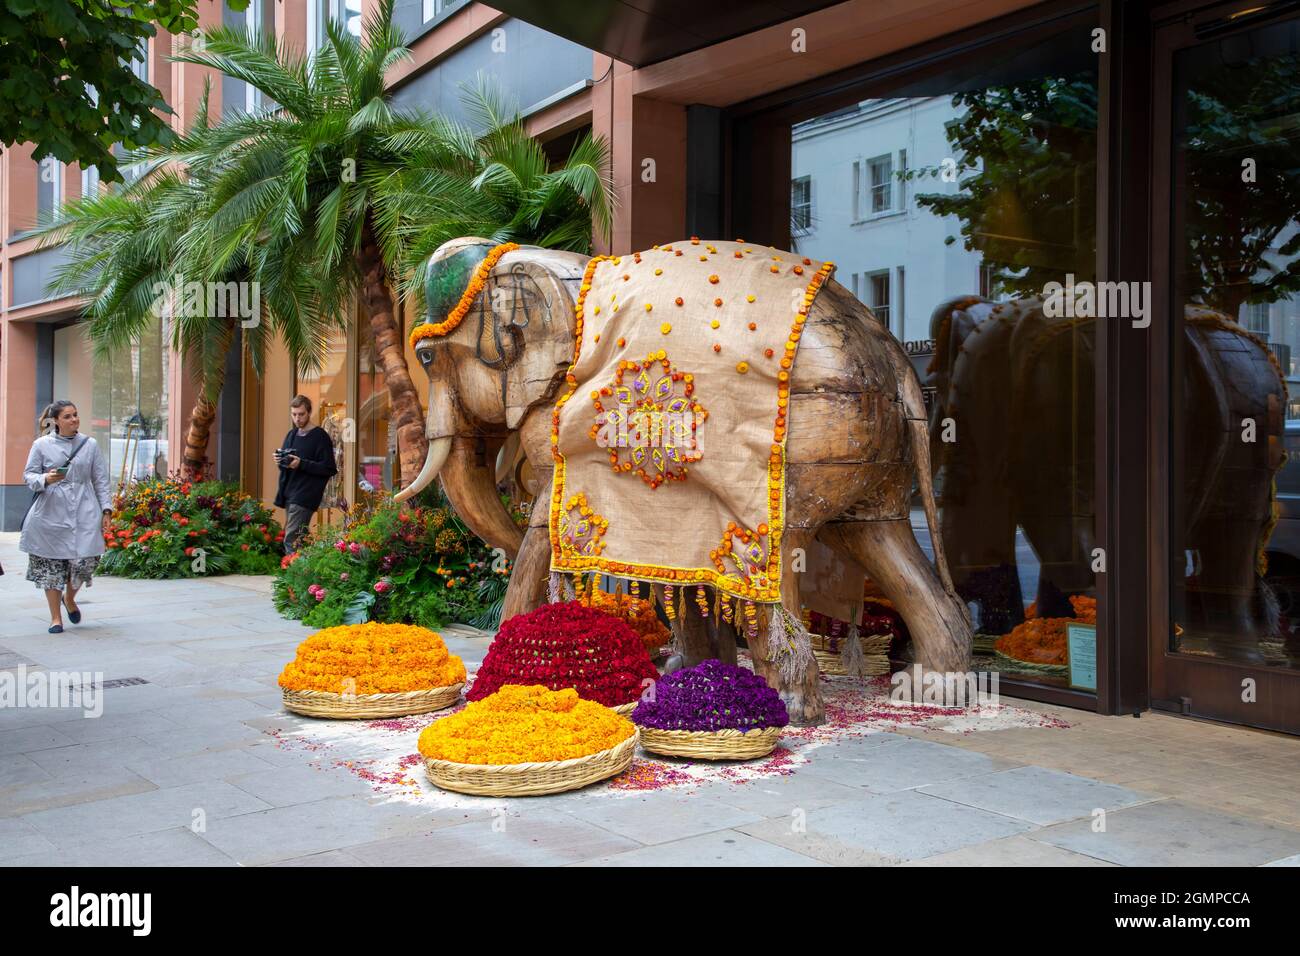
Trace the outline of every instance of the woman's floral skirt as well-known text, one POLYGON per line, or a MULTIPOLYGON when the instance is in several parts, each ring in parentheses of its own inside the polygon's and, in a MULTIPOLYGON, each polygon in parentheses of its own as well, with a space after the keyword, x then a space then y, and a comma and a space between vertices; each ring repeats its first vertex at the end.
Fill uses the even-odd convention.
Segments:
POLYGON ((74 589, 91 585, 93 574, 100 560, 99 555, 74 559, 54 559, 29 554, 26 579, 32 582, 39 588, 45 590, 64 590, 70 578, 74 589))

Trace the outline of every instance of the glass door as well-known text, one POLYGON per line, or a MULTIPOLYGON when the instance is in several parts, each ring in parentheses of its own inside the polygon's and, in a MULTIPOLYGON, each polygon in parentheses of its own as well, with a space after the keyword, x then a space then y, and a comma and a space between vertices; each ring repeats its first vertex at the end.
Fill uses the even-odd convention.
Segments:
POLYGON ((1163 363, 1169 430, 1163 480, 1167 498, 1168 619, 1152 634, 1153 704, 1159 708, 1300 732, 1300 387, 1295 350, 1300 341, 1300 19, 1258 20, 1256 12, 1214 11, 1167 26, 1157 33, 1157 174, 1159 203, 1167 203, 1167 229, 1157 228, 1157 262, 1167 262, 1163 363))

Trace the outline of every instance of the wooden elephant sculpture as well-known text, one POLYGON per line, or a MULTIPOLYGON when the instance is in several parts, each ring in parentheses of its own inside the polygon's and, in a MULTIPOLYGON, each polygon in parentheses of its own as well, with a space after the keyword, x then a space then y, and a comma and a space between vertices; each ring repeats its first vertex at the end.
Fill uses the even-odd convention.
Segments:
MULTIPOLYGON (((818 539, 865 569, 907 620, 922 667, 943 672, 964 672, 969 664, 971 633, 966 608, 954 593, 940 547, 933 567, 912 534, 910 508, 914 477, 937 545, 937 518, 930 483, 927 425, 920 385, 901 346, 848 291, 833 281, 824 284, 809 312, 791 374, 786 453, 785 554, 818 539)), ((550 501, 552 409, 574 353, 574 304, 588 259, 578 254, 526 247, 503 254, 488 274, 459 326, 417 341, 416 353, 430 380, 427 428, 429 455, 421 474, 400 496, 412 495, 438 477, 457 515, 481 538, 517 557, 504 608, 504 617, 531 610, 545 600, 551 552, 546 504, 550 501), (515 435, 539 487, 527 532, 520 532, 502 505, 496 487, 496 454, 515 435)), ((493 245, 479 238, 447 242, 431 258, 428 283, 431 322, 446 316, 493 245)), ((781 676, 771 662, 762 629, 749 639, 754 665, 783 696, 793 721, 808 724, 824 718, 815 661, 793 678, 781 676)), ((799 615, 801 578, 786 560, 780 582, 782 605, 799 615)))
MULTIPOLYGON (((1004 634, 1023 619, 1014 537, 1019 525, 1041 564, 1036 598, 1043 616, 1072 616, 1064 596, 1091 591, 1093 584, 1095 457, 1095 318, 1047 317, 1037 296, 997 304, 971 295, 942 303, 932 315, 936 399, 931 409, 932 461, 942 501, 942 538, 959 594, 980 604, 983 631, 1004 634)), ((1175 527, 1183 530, 1180 546, 1195 556, 1195 576, 1185 581, 1193 623, 1223 632, 1255 633, 1259 626, 1257 565, 1272 525, 1272 479, 1280 463, 1286 384, 1266 344, 1218 311, 1188 305, 1183 328, 1183 377, 1173 401, 1181 403, 1187 425, 1176 466, 1175 527), (1259 431, 1254 442, 1242 442, 1242 423, 1249 418, 1259 431)))

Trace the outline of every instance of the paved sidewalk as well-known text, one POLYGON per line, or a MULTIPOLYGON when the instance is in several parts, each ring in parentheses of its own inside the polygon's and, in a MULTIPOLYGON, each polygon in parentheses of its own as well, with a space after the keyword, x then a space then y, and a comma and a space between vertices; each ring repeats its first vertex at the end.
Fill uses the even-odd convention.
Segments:
MULTIPOLYGON (((80 599, 86 619, 59 636, 47 635, 43 595, 22 578, 26 566, 13 534, 0 534, 0 670, 102 671, 105 680, 142 679, 104 690, 103 717, 37 707, 0 708, 0 862, 9 865, 426 865, 487 863, 601 865, 835 864, 978 865, 1300 865, 1300 739, 1157 716, 1109 718, 1015 701, 1014 708, 1051 726, 988 724, 958 734, 951 723, 925 722, 821 741, 779 774, 747 778, 715 772, 686 788, 665 786, 612 794, 605 788, 549 797, 503 801, 428 794, 410 776, 371 771, 383 746, 414 752, 413 733, 399 723, 384 727, 313 721, 283 713, 275 680, 308 629, 277 617, 270 604, 268 579, 228 577, 199 581, 151 582, 101 578, 80 599)), ((453 627, 443 634, 472 667, 486 653, 487 636, 453 627)))

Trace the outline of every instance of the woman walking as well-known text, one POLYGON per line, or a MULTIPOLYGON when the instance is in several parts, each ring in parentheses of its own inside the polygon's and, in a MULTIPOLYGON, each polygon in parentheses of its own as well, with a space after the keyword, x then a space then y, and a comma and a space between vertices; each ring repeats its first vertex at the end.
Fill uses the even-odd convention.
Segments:
POLYGON ((45 590, 51 618, 50 634, 62 633, 62 611, 65 606, 72 624, 80 623, 81 613, 75 601, 78 588, 91 585, 93 573, 105 548, 104 539, 112 509, 107 468, 94 438, 79 434, 79 415, 74 403, 62 399, 46 407, 37 426, 42 435, 33 443, 24 472, 24 481, 36 495, 22 526, 19 548, 30 556, 26 578, 45 590))

